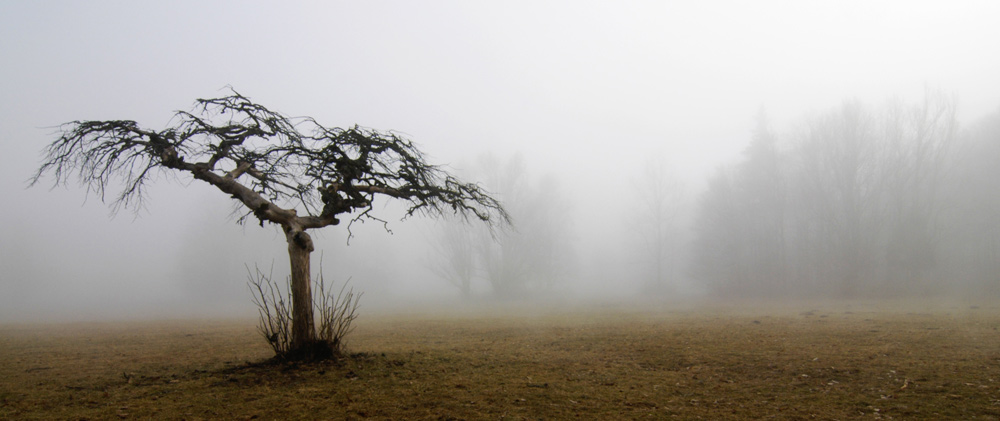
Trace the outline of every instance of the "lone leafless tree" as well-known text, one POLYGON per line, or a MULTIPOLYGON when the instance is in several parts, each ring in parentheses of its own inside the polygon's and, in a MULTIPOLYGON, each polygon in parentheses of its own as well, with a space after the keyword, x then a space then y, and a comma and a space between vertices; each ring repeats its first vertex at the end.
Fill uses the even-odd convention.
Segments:
POLYGON ((340 215, 349 214, 353 221, 366 218, 385 222, 372 214, 374 199, 380 195, 407 201, 409 205, 404 218, 419 213, 435 215, 453 213, 483 221, 492 227, 510 221, 502 205, 476 184, 462 182, 436 166, 427 163, 421 152, 407 139, 391 131, 382 131, 356 126, 347 129, 323 126, 310 117, 292 118, 272 111, 231 89, 229 95, 218 98, 197 100, 191 111, 177 111, 170 127, 160 130, 147 129, 130 120, 74 121, 59 126, 60 137, 46 148, 43 162, 30 183, 35 186, 45 175, 53 175, 57 186, 74 178, 104 201, 107 190, 117 190, 111 210, 142 206, 146 183, 158 172, 178 172, 213 185, 246 208, 239 222, 254 219, 279 225, 285 233, 291 265, 292 315, 291 343, 288 357, 311 358, 321 342, 317 340, 310 283, 310 254, 315 249, 307 230, 340 224, 340 215))

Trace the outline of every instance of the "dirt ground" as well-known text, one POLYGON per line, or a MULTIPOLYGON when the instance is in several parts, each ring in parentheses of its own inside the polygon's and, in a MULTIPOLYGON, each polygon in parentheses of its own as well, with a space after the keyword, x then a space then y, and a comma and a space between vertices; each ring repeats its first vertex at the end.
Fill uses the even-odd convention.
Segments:
POLYGON ((616 308, 595 311, 565 310, 504 313, 362 315, 348 348, 356 355, 338 363, 298 365, 259 364, 271 355, 251 321, 198 321, 0 325, 0 419, 433 419, 438 420, 519 419, 963 419, 1000 419, 1000 307, 960 305, 912 310, 890 306, 836 304, 765 310, 753 306, 680 311, 616 308))

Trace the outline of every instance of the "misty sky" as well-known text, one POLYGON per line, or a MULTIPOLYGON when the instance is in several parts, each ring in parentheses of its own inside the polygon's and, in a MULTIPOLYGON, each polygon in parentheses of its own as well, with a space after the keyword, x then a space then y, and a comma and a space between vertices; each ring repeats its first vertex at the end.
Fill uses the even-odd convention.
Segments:
MULTIPOLYGON (((590 245, 580 258, 586 262, 622 226, 615 221, 644 160, 659 156, 697 194, 713 168, 736 159, 748 142, 757 112, 762 106, 779 134, 800 119, 853 98, 876 104, 891 98, 918 99, 929 86, 958 96, 960 122, 967 123, 1000 108, 1000 3, 994 1, 682 2, 464 2, 257 2, 12 1, 0 3, 0 192, 6 200, 0 210, 0 322, 55 314, 60 318, 179 315, 248 310, 244 263, 275 266, 275 274, 287 266, 284 239, 275 229, 229 223, 230 199, 205 185, 165 176, 151 188, 147 209, 110 218, 108 207, 76 185, 48 190, 50 183, 26 189, 45 145, 55 139, 53 126, 72 120, 132 119, 151 129, 163 129, 176 109, 188 109, 195 99, 225 94, 227 84, 265 106, 292 116, 310 115, 326 126, 359 125, 405 132, 436 162, 462 170, 487 151, 503 156, 520 151, 533 172, 555 174, 571 196, 579 242, 590 245)), ((369 279, 353 280, 372 302, 454 291, 425 275, 413 275, 425 255, 411 246, 427 227, 392 221, 396 234, 390 237, 369 226, 346 249, 342 227, 331 227, 318 236, 327 277, 346 278, 341 268, 368 267, 369 279)), ((582 283, 609 289, 607 266, 582 283)))

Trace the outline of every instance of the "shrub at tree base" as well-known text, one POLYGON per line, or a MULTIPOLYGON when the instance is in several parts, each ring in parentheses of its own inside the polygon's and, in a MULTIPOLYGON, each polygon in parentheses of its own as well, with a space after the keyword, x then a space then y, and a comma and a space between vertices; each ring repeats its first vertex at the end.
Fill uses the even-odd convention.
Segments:
POLYGON ((255 267, 253 273, 248 269, 248 282, 254 304, 258 307, 259 319, 258 330, 275 352, 275 359, 283 361, 313 361, 342 358, 346 353, 344 349, 346 336, 354 330, 353 322, 357 317, 357 311, 361 294, 355 294, 352 289, 348 289, 346 281, 338 293, 327 289, 322 273, 312 282, 317 291, 314 301, 314 313, 319 315, 319 323, 318 338, 300 347, 292 347, 292 292, 273 282, 270 274, 265 275, 259 268, 255 267))

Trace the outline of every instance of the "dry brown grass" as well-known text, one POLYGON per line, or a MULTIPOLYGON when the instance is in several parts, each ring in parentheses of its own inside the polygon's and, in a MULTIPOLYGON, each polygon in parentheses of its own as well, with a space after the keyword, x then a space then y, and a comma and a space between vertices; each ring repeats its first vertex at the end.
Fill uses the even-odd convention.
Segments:
POLYGON ((530 316, 408 315, 362 317, 349 346, 359 355, 338 364, 286 365, 248 364, 265 360, 271 352, 254 331, 253 321, 0 326, 0 419, 451 419, 636 419, 640 418, 721 419, 998 419, 1000 412, 1000 308, 948 309, 921 313, 842 305, 765 312, 750 309, 677 312, 616 310, 588 313, 569 311, 530 316))

